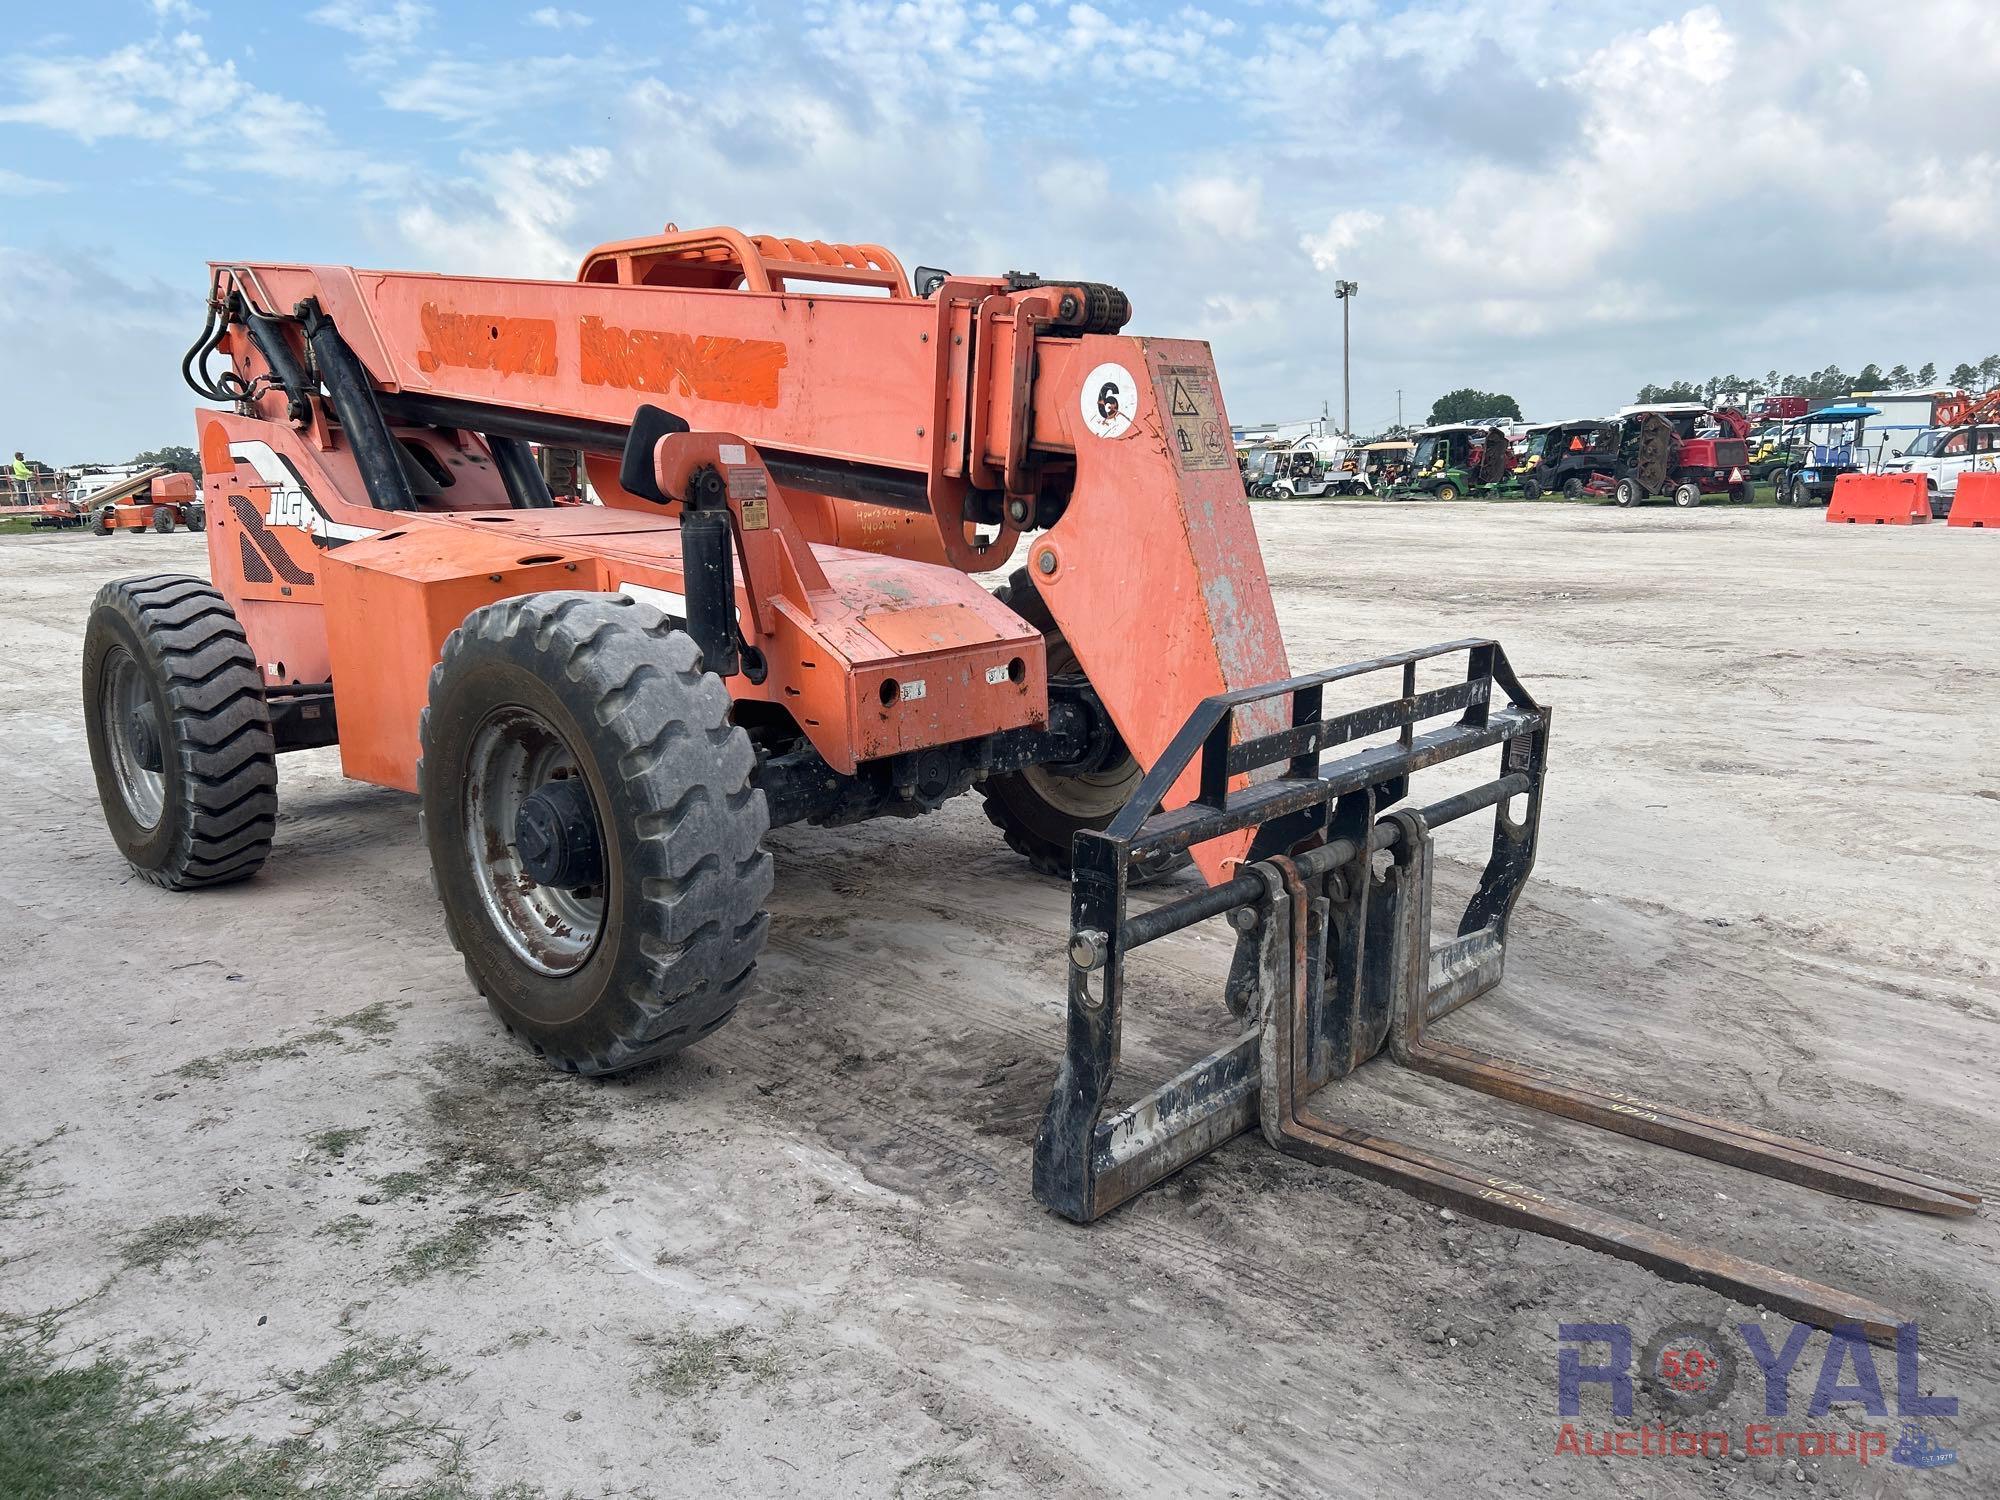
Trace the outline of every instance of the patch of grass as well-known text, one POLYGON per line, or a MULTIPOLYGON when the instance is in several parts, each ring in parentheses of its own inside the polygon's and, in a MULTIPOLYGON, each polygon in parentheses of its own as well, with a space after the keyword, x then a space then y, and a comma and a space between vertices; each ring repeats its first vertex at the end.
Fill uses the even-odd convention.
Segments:
POLYGON ((416 1339, 405 1337, 392 1338, 364 1333, 353 1336, 345 1349, 314 1371, 296 1371, 280 1378, 280 1384, 294 1392, 300 1402, 313 1408, 347 1411, 363 1392, 404 1396, 419 1385, 452 1373, 450 1366, 432 1358, 416 1339))
POLYGON ((648 1350, 647 1362, 636 1382, 638 1390, 655 1392, 674 1402, 711 1394, 733 1379, 743 1379, 756 1386, 778 1379, 786 1372, 782 1356, 771 1343, 753 1334, 747 1327, 737 1326, 712 1335, 683 1331, 663 1336, 641 1335, 637 1341, 648 1350))
POLYGON ((34 1186, 28 1179, 39 1164, 42 1154, 51 1143, 67 1132, 68 1127, 64 1126, 39 1140, 0 1148, 0 1221, 32 1217, 34 1212, 26 1206, 53 1197, 61 1188, 54 1186, 34 1186))
POLYGON ((575 1081, 513 1057, 498 1065, 465 1049, 446 1048, 433 1057, 447 1081, 426 1097, 426 1120, 417 1133, 421 1162, 374 1179, 372 1200, 439 1199, 453 1205, 456 1217, 445 1229, 406 1241, 388 1274, 406 1284, 438 1274, 467 1274, 494 1240, 528 1222, 530 1211, 556 1212, 600 1190, 609 1153, 597 1140, 585 1115, 595 1095, 575 1081))
POLYGON ((518 1214, 497 1214, 477 1210, 464 1213, 444 1231, 408 1242, 390 1269, 391 1278, 404 1283, 419 1281, 436 1274, 468 1274, 491 1242, 527 1222, 518 1214))
POLYGON ((563 1208, 599 1191, 609 1152, 597 1141, 584 1116, 593 1094, 574 1080, 526 1059, 510 1058, 498 1069, 460 1049, 444 1049, 436 1059, 450 1081, 427 1098, 426 1169, 434 1178, 449 1178, 468 1195, 486 1202, 504 1195, 526 1194, 539 1209, 563 1208))
POLYGON ((398 1023, 389 1015, 388 1002, 377 1002, 334 1019, 326 1024, 335 1031, 354 1032, 370 1038, 386 1038, 395 1032, 398 1023))
POLYGON ((356 1245, 375 1229, 373 1222, 361 1214, 349 1214, 321 1226, 314 1231, 315 1237, 324 1238, 346 1245, 356 1245))
POLYGON ((172 1076, 190 1080, 211 1081, 226 1076, 232 1069, 275 1061, 302 1059, 315 1049, 351 1040, 350 1032, 364 1038, 380 1039, 394 1032, 397 1023, 389 1016, 387 1002, 378 1002, 327 1021, 309 1032, 265 1046, 229 1049, 210 1056, 193 1059, 173 1070, 172 1076))
MULTIPOLYGON (((53 1318, 0 1329, 0 1489, 13 1500, 319 1500, 334 1496, 366 1500, 419 1497, 429 1500, 473 1500, 478 1493, 465 1470, 463 1438, 439 1424, 371 1411, 451 1372, 413 1341, 360 1337, 324 1366, 285 1381, 316 1420, 315 1436, 272 1443, 207 1435, 219 1403, 200 1403, 162 1382, 160 1370, 102 1350, 58 1355, 53 1318)), ((541 1492, 519 1484, 501 1492, 512 1500, 528 1500, 541 1492)))
POLYGON ((302 1059, 315 1047, 338 1042, 341 1034, 329 1028, 320 1028, 287 1041, 258 1047, 229 1049, 221 1053, 191 1060, 173 1071, 173 1076, 187 1080, 210 1081, 222 1078, 233 1068, 261 1064, 272 1061, 302 1059))
POLYGON ((198 1414, 188 1404, 172 1402, 150 1376, 122 1360, 101 1354, 87 1361, 60 1361, 48 1350, 52 1329, 34 1336, 12 1335, 0 1339, 0 1473, 5 1475, 8 1494, 21 1500, 49 1500, 84 1495, 112 1500, 171 1495, 176 1500, 225 1500, 252 1495, 277 1500, 309 1493, 286 1453, 203 1437, 198 1414))
POLYGON ((442 1193, 451 1185, 450 1172, 434 1170, 401 1170, 373 1180, 373 1185, 377 1191, 376 1195, 386 1202, 412 1197, 426 1197, 442 1193))
POLYGON ((349 1148, 357 1143, 369 1133, 369 1127, 357 1127, 335 1128, 320 1132, 308 1139, 308 1148, 311 1154, 334 1160, 340 1160, 349 1148))
POLYGON ((187 1257, 204 1245, 237 1232, 231 1219, 218 1214, 169 1215, 153 1221, 128 1236, 121 1248, 121 1259, 127 1268, 159 1271, 170 1261, 187 1257))

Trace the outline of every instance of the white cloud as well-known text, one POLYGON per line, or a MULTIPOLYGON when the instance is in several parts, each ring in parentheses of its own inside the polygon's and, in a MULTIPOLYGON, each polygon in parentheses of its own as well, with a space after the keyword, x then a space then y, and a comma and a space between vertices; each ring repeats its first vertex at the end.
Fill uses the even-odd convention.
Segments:
POLYGON ((156 17, 163 21, 177 22, 189 25, 196 24, 208 18, 208 12, 192 4, 190 0, 149 0, 149 6, 156 17))
POLYGON ((372 47, 390 49, 407 47, 414 43, 434 14, 431 7, 416 0, 392 0, 386 4, 371 4, 364 0, 333 0, 308 13, 307 20, 349 34, 372 47))
POLYGON ((1943 242, 1986 249, 2000 236, 2000 159, 1984 152, 1948 166, 1933 156, 1923 161, 1904 185, 1883 207, 1884 221, 1891 233, 1904 240, 1943 242))
POLYGON ((1220 174, 1189 177, 1168 191, 1170 206, 1185 230, 1230 241, 1252 238, 1260 231, 1263 193, 1259 178, 1220 174))
POLYGON ((364 155, 339 146, 318 109, 253 85, 241 77, 233 60, 213 57, 200 37, 185 32, 119 48, 99 56, 45 56, 15 64, 16 102, 0 105, 0 123, 35 125, 69 135, 88 144, 124 138, 156 143, 178 150, 188 166, 308 181, 378 179, 383 175, 364 155))
POLYGON ((0 196, 29 196, 67 192, 68 188, 66 184, 34 177, 6 168, 0 168, 0 196))
POLYGON ((448 123, 465 124, 495 121, 527 107, 573 96, 583 79, 618 71, 614 65, 567 56, 484 61, 449 58, 432 59, 417 72, 387 85, 380 94, 384 105, 399 111, 428 115, 448 123))
MULTIPOLYGON (((1085 276, 1125 286, 1143 332, 1211 337, 1237 415, 1294 415, 1337 393, 1339 313, 1321 276, 1362 282, 1355 318, 1355 418, 1386 421, 1400 384, 1415 411, 1453 385, 1508 389, 1541 411, 1603 409, 1644 381, 1723 370, 1964 358, 1951 308, 1991 302, 2000 278, 1977 252, 2000 231, 2000 94, 1987 75, 2000 46, 2000 7, 1987 0, 1923 0, 1923 27, 1882 25, 1878 0, 1777 0, 1745 7, 1677 0, 1335 0, 1287 9, 1115 0, 779 0, 662 8, 673 68, 648 64, 624 34, 600 57, 554 56, 588 15, 539 0, 506 13, 530 25, 446 38, 414 0, 311 0, 311 19, 393 66, 302 73, 265 88, 245 43, 190 35, 186 0, 155 0, 134 28, 181 32, 73 57, 74 42, 31 46, 0 81, 0 123, 59 131, 143 172, 147 143, 194 192, 257 203, 261 233, 304 241, 319 258, 567 276, 587 246, 674 221, 885 243, 907 262, 1085 276), (358 151, 334 127, 371 85, 405 118, 392 138, 358 151), (475 132, 478 154, 439 163, 475 132)), ((0 193, 47 192, 32 156, 8 152, 0 193)), ((162 251, 198 260, 215 232, 210 218, 162 251)), ((272 12, 269 57, 303 29, 272 12)), ((79 194, 32 205, 66 211, 79 194)))
POLYGON ((600 148, 575 148, 543 155, 521 150, 469 157, 470 178, 427 189, 423 199, 406 207, 398 217, 398 230, 431 267, 456 274, 573 277, 587 243, 573 237, 581 193, 603 181, 613 166, 610 153, 600 148))
POLYGON ((1330 272, 1341 269, 1341 258, 1360 244, 1364 238, 1382 227, 1384 221, 1382 215, 1370 210, 1344 210, 1332 216, 1325 229, 1317 233, 1306 233, 1300 237, 1299 244, 1317 271, 1330 272))
POLYGON ((0 244, 0 344, 8 353, 0 362, 0 412, 6 413, 9 453, 17 448, 54 465, 88 459, 116 461, 148 447, 192 441, 191 399, 175 374, 180 354, 201 324, 203 288, 198 278, 182 286, 126 270, 121 252, 114 270, 95 254, 71 247, 57 253, 30 252, 0 244), (75 380, 52 379, 52 372, 76 371, 75 380), (88 388, 92 399, 76 400, 75 391, 88 388))

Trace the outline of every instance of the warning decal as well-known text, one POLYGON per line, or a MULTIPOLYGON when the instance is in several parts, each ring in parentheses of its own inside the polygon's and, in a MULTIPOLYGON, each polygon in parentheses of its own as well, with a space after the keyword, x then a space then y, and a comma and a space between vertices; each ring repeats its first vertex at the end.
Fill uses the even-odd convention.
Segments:
POLYGON ((1208 470, 1228 468, 1233 464, 1231 442, 1222 424, 1213 368, 1206 366, 1160 366, 1158 375, 1170 426, 1167 439, 1182 470, 1208 470))

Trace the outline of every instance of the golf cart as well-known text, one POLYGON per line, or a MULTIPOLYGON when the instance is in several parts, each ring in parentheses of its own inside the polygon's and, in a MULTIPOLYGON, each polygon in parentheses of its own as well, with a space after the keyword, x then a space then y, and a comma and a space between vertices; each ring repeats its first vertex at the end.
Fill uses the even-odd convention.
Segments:
POLYGON ((1256 448, 1239 453, 1238 458, 1246 494, 1253 499, 1270 498, 1274 493, 1273 484, 1285 455, 1278 450, 1270 448, 1256 448))
POLYGON ((1317 444, 1308 439, 1300 441, 1288 450, 1281 451, 1279 470, 1271 482, 1275 496, 1281 498, 1315 498, 1333 494, 1347 493, 1352 478, 1322 454, 1317 444))
POLYGON ((1880 414, 1878 408, 1856 403, 1824 406, 1797 420, 1800 439, 1795 456, 1773 475, 1777 502, 1800 506, 1827 504, 1839 475, 1868 472, 1865 432, 1867 419, 1880 414))
POLYGON ((1364 445, 1354 452, 1356 493, 1381 493, 1399 486, 1409 469, 1416 444, 1409 440, 1385 440, 1364 445))

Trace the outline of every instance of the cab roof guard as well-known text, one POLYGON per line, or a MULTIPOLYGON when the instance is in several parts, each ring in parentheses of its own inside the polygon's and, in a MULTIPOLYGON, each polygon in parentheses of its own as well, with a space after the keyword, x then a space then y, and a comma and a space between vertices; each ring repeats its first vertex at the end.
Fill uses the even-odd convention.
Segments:
POLYGON ((842 244, 769 235, 749 235, 727 226, 681 231, 670 222, 661 234, 600 245, 585 257, 577 277, 584 282, 728 289, 739 286, 755 292, 784 291, 792 279, 886 292, 892 299, 911 297, 908 279, 898 259, 883 246, 842 244))

